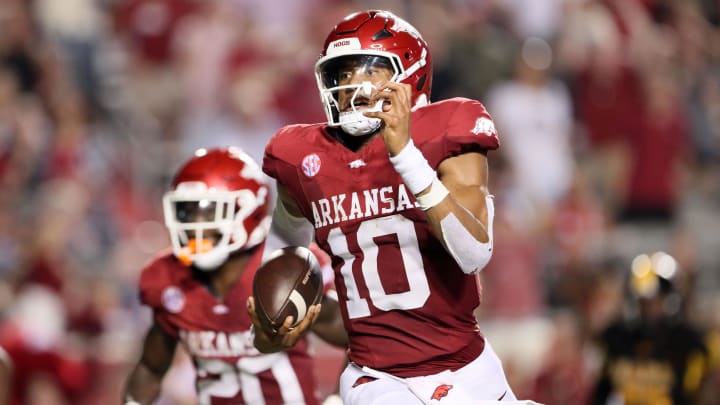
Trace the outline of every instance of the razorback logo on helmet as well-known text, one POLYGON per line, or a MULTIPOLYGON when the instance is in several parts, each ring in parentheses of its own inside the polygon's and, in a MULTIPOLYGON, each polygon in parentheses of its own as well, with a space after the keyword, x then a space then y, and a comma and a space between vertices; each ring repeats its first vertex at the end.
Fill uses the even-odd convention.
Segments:
POLYGON ((400 18, 394 17, 394 23, 390 30, 406 32, 412 36, 417 39, 422 39, 421 35, 417 29, 416 29, 410 24, 406 21, 400 18))
POLYGON ((453 385, 443 384, 441 384, 435 388, 431 397, 431 400, 435 400, 439 401, 443 398, 447 396, 449 392, 453 387, 453 385))

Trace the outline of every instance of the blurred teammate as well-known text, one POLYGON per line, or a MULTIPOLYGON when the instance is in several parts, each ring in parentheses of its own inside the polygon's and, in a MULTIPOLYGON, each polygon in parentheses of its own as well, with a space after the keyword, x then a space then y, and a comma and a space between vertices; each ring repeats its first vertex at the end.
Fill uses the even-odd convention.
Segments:
POLYGON ((708 357, 701 333, 679 316, 680 295, 676 288, 679 270, 673 257, 663 252, 656 252, 650 256, 645 254, 639 255, 633 260, 629 280, 629 288, 632 302, 630 315, 611 324, 601 336, 601 343, 605 351, 604 364, 595 390, 593 403, 600 405, 620 404, 629 405, 676 405, 697 403, 697 396, 708 368, 708 357))
MULTIPOLYGON (((419 33, 409 23, 386 11, 363 11, 348 16, 333 29, 326 40, 314 71, 329 123, 285 126, 267 144, 262 170, 277 180, 279 194, 267 249, 275 248, 274 244, 308 245, 313 238, 332 259, 342 315, 349 334, 349 364, 341 376, 340 392, 345 404, 416 404, 420 403, 467 404, 480 400, 507 401, 516 399, 506 380, 501 363, 480 331, 473 311, 479 304, 477 273, 485 266, 492 254, 493 201, 487 187, 487 152, 499 146, 492 119, 480 102, 462 97, 429 104, 432 70, 430 51, 419 33)), ((256 340, 256 346, 270 352, 289 346, 312 323, 312 318, 291 330, 281 329, 284 347, 256 340)))
POLYGON ((43 285, 30 283, 23 285, 4 314, 4 318, 0 325, 0 405, 19 405, 30 404, 82 403, 92 397, 91 389, 94 369, 92 361, 87 354, 87 349, 82 340, 68 331, 67 309, 63 301, 56 291, 43 285))
MULTIPOLYGON (((196 388, 200 404, 317 404, 312 360, 307 351, 307 341, 302 341, 290 351, 266 355, 260 353, 253 347, 246 301, 252 290, 252 279, 261 260, 262 246, 268 231, 268 190, 259 167, 250 157, 237 148, 200 150, 179 171, 163 200, 164 215, 172 243, 172 252, 161 253, 143 270, 140 281, 140 296, 142 303, 153 309, 154 321, 146 336, 141 357, 129 377, 125 392, 126 404, 149 404, 158 396, 163 378, 171 363, 178 341, 192 357, 196 372, 196 388)), ((344 345, 346 338, 341 325, 337 325, 337 303, 325 298, 319 318, 312 329, 331 343, 344 345)))

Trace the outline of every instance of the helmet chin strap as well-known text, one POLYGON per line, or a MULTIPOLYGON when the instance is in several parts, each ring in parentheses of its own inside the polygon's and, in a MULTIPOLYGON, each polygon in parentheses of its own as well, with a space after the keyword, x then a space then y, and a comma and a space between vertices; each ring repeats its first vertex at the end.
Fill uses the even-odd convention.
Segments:
POLYGON ((362 136, 370 134, 380 128, 382 121, 377 118, 370 118, 366 117, 359 111, 343 112, 340 115, 341 128, 348 134, 354 136, 362 136), (343 121, 349 121, 344 124, 343 121))
POLYGON ((368 109, 362 110, 357 110, 354 104, 354 99, 358 92, 362 89, 369 94, 370 92, 366 90, 366 86, 361 86, 356 92, 351 101, 352 111, 342 112, 339 115, 339 120, 341 128, 348 134, 354 136, 362 136, 370 134, 379 129, 382 123, 382 120, 378 118, 370 118, 365 116, 363 112, 377 112, 382 111, 382 107, 384 100, 378 100, 374 106, 368 109))
POLYGON ((213 249, 207 252, 199 254, 195 257, 193 261, 193 265, 199 269, 206 271, 214 270, 221 266, 228 258, 229 254, 227 251, 219 249, 213 249))

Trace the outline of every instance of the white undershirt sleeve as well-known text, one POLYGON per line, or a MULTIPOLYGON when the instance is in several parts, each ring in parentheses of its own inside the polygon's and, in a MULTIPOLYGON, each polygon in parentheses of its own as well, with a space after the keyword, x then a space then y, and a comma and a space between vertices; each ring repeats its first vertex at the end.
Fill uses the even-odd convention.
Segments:
POLYGON ((314 226, 304 217, 297 217, 290 214, 280 199, 278 199, 272 216, 272 220, 270 230, 266 240, 263 255, 263 260, 272 252, 278 249, 288 246, 297 246, 308 247, 312 241, 314 236, 314 226))

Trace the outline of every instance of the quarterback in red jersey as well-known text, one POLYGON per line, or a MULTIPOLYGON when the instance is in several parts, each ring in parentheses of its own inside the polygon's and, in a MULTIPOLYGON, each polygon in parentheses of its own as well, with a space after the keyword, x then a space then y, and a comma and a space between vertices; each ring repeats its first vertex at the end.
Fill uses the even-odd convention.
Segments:
MULTIPOLYGON (((125 391, 126 404, 149 404, 158 396, 162 379, 170 365, 178 342, 192 357, 196 372, 196 388, 200 404, 317 404, 312 360, 307 351, 307 341, 302 340, 289 351, 262 355, 253 345, 251 322, 245 304, 252 291, 252 279, 261 261, 262 249, 269 227, 268 205, 269 191, 259 166, 238 148, 209 149, 200 149, 178 172, 169 191, 163 197, 163 209, 172 244, 172 252, 161 253, 142 272, 140 282, 140 301, 152 309, 154 322, 147 334, 141 358, 131 374, 125 391)), ((326 299, 313 328, 324 339, 339 345, 346 345, 346 337, 338 320, 337 306, 326 299), (343 332, 332 335, 328 330, 343 332)))
MULTIPOLYGON (((379 403, 409 404, 426 403, 462 404, 515 399, 500 362, 479 329, 473 310, 479 305, 478 272, 486 265, 492 254, 493 201, 487 187, 487 152, 499 148, 498 138, 490 115, 480 102, 462 97, 429 104, 432 68, 428 47, 416 29, 395 14, 374 9, 349 15, 332 30, 314 70, 329 123, 285 126, 267 143, 262 170, 277 180, 278 197, 268 241, 280 240, 292 245, 308 245, 312 239, 332 258, 341 313, 349 336, 349 364, 341 376, 340 389, 345 405, 379 403)), ((307 324, 279 330, 289 342, 302 335, 307 324)), ((255 345, 271 352, 256 339, 255 345)))

